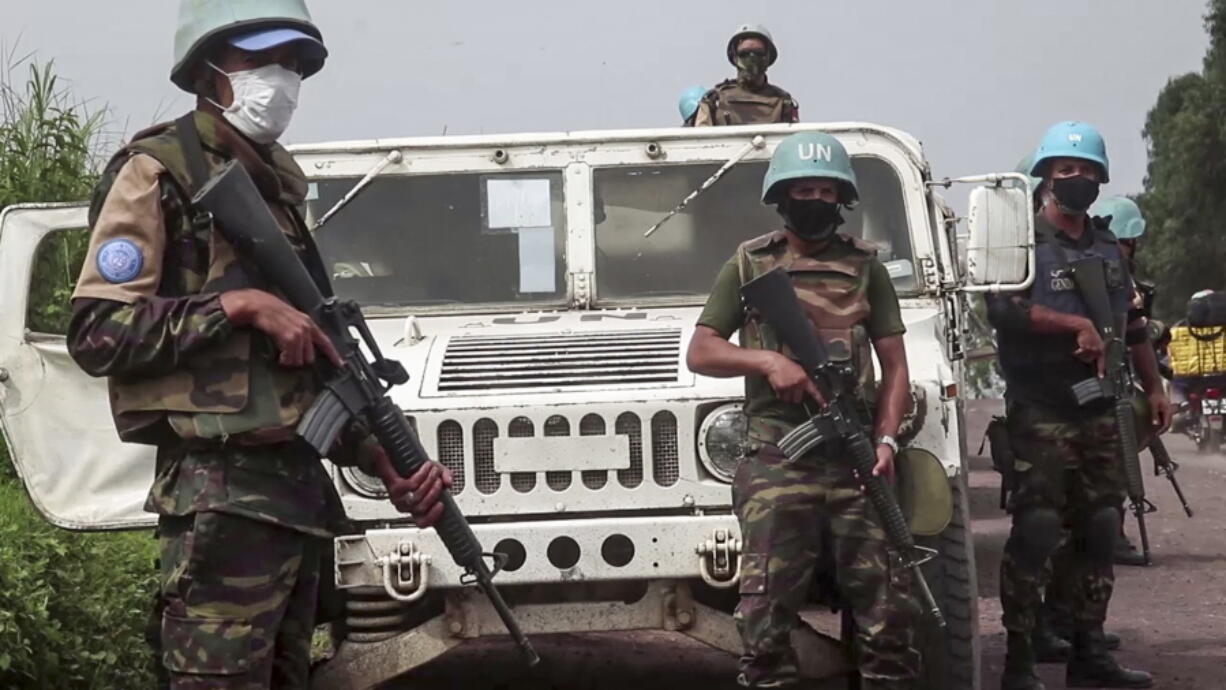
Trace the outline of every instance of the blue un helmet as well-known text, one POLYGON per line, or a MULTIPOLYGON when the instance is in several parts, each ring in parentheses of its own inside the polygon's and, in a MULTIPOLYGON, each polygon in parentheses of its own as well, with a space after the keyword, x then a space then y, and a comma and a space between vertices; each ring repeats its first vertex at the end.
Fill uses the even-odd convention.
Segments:
POLYGON ((708 91, 707 87, 697 86, 692 86, 683 91, 678 102, 678 109, 683 122, 688 122, 696 113, 702 99, 708 91))
POLYGON ((782 183, 792 180, 807 178, 828 178, 838 181, 840 189, 839 202, 845 205, 854 204, 858 199, 857 181, 850 157, 845 148, 837 138, 824 132, 801 132, 786 137, 778 145, 773 154, 763 182, 762 201, 767 204, 779 203, 783 192, 782 183))
POLYGON ((1075 158, 1087 160, 1096 163, 1100 167, 1102 175, 1101 183, 1109 183, 1109 162, 1103 137, 1092 125, 1076 121, 1063 121, 1048 129, 1033 157, 1033 164, 1029 174, 1036 177, 1045 177, 1045 163, 1056 158, 1075 158))
POLYGON ((1117 196, 1097 201, 1091 208, 1089 212, 1092 216, 1110 217, 1110 230, 1119 240, 1136 239, 1144 235, 1146 223, 1137 204, 1129 198, 1122 196, 1117 196))

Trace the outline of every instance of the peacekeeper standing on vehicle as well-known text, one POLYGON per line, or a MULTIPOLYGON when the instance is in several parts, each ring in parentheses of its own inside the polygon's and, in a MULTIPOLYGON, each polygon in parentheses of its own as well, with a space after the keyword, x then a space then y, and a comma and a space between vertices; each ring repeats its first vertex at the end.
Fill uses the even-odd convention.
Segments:
POLYGON ((721 82, 706 93, 698 107, 693 126, 715 126, 799 122, 799 106, 788 92, 768 82, 766 72, 778 59, 778 51, 769 31, 762 25, 745 24, 739 27, 728 43, 726 51, 728 59, 737 69, 737 77, 721 82))
MULTIPOLYGON (((1071 566, 1078 584, 1072 601, 1074 630, 1066 680, 1069 687, 1151 687, 1150 674, 1120 667, 1109 653, 1103 629, 1114 581, 1112 555, 1120 524, 1126 483, 1116 422, 1107 402, 1079 408, 1071 385, 1104 372, 1104 344, 1070 275, 1069 262, 1074 258, 1097 256, 1105 261, 1111 305, 1121 323, 1126 323, 1134 291, 1126 262, 1114 236, 1086 213, 1110 175, 1105 143, 1097 130, 1081 122, 1062 122, 1049 129, 1035 154, 1031 176, 1041 178, 1035 222, 1037 243, 1034 287, 1022 295, 996 295, 988 300, 989 319, 997 331, 999 360, 1007 385, 1008 436, 1017 459, 1015 490, 1009 504, 1013 527, 1005 546, 1001 569, 1001 598, 1008 646, 1001 690, 1040 690, 1031 635, 1037 624, 1044 566, 1063 539, 1063 525, 1070 526, 1071 566)), ((1125 338, 1152 410, 1154 428, 1161 431, 1169 424, 1170 407, 1160 384, 1154 353, 1146 339, 1143 321, 1128 321, 1125 338)))
MULTIPOLYGON (((159 515, 161 590, 154 623, 159 628, 165 681, 173 688, 307 688, 312 631, 321 556, 344 515, 328 474, 311 450, 295 437, 295 426, 320 389, 312 363, 325 357, 339 364, 337 351, 310 318, 252 282, 209 217, 191 206, 192 194, 228 160, 243 164, 318 283, 328 281, 298 209, 308 189, 304 174, 277 140, 291 121, 301 81, 321 70, 328 53, 303 0, 184 0, 181 5, 171 81, 197 97, 197 109, 177 121, 140 132, 106 167, 90 209, 91 243, 74 297, 68 343, 73 358, 91 375, 108 377, 114 421, 122 440, 157 446, 156 470, 146 509, 159 515)), ((443 511, 436 498, 452 481, 441 465, 428 464, 408 479, 398 477, 383 452, 361 428, 349 428, 330 458, 338 464, 355 464, 383 478, 395 505, 426 527, 443 511)))
POLYGON ((851 359, 858 375, 860 397, 870 407, 875 389, 870 347, 875 350, 883 371, 873 427, 877 460, 873 473, 893 479, 896 435, 908 402, 908 374, 899 304, 887 271, 876 258, 873 246, 835 231, 844 222, 840 211, 858 203, 857 181, 847 152, 837 139, 825 133, 798 133, 779 142, 764 180, 762 202, 776 205, 786 227, 743 243, 721 269, 688 350, 687 363, 693 372, 714 377, 746 376, 746 404, 752 455, 739 465, 732 489, 744 545, 736 621, 745 646, 738 681, 749 688, 799 687, 798 662, 789 637, 813 580, 823 517, 831 524, 837 583, 856 620, 859 664, 865 690, 909 689, 920 671, 920 656, 912 644, 912 627, 920 611, 910 594, 910 572, 893 563, 878 516, 845 463, 815 452, 795 463, 788 461, 775 445, 784 434, 808 419, 822 402, 806 370, 782 352, 770 328, 764 328, 757 315, 742 310, 740 286, 778 266, 788 271, 799 297, 833 358, 851 359), (739 329, 741 347, 727 340, 739 329))

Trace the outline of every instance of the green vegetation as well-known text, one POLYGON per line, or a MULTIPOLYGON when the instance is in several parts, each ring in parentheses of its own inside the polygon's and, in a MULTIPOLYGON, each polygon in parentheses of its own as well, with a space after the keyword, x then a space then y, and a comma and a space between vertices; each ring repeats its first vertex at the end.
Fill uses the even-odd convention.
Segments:
POLYGON ((1156 309, 1160 318, 1172 320, 1181 319, 1189 296, 1200 289, 1225 289, 1226 244, 1223 240, 1223 221, 1226 217, 1226 197, 1221 194, 1226 175, 1226 0, 1210 0, 1205 25, 1211 42, 1201 71, 1174 78, 1162 90, 1147 117, 1144 133, 1150 153, 1144 192, 1137 200, 1149 224, 1139 257, 1144 275, 1160 280, 1156 309))
POLYGON ((150 653, 141 638, 147 620, 156 574, 153 566, 157 544, 148 532, 89 535, 65 532, 46 523, 33 510, 20 485, 10 480, 0 480, 0 688, 134 688, 151 686, 150 653))
MULTIPOLYGON (((153 686, 151 656, 142 639, 156 577, 153 563, 157 548, 149 533, 87 534, 65 532, 49 525, 35 512, 16 477, 7 448, 0 438, 0 688, 135 688, 153 686)), ((78 201, 88 197, 96 176, 96 148, 103 112, 88 113, 57 81, 52 65, 9 57, 10 70, 0 77, 0 207, 23 202, 78 201), (15 86, 9 78, 17 68, 26 70, 25 83, 15 86)), ((84 233, 61 232, 45 241, 38 254, 28 316, 30 328, 51 333, 65 333, 69 316, 68 301, 86 249, 84 233)))

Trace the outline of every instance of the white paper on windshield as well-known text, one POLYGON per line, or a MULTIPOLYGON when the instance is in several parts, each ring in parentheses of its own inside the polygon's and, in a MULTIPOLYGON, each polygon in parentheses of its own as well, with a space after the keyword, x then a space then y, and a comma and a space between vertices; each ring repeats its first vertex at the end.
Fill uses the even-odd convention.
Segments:
POLYGON ((551 217, 550 179, 488 179, 486 183, 487 227, 491 229, 539 228, 553 225, 551 217))
POLYGON ((519 271, 520 279, 519 292, 524 293, 552 293, 556 291, 556 274, 554 236, 554 229, 550 227, 537 227, 517 229, 519 249, 519 271))

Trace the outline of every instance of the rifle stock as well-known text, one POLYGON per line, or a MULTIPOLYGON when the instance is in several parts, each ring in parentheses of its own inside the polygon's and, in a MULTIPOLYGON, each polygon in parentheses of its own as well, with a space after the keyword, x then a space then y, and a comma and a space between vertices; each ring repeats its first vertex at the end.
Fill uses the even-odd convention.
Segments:
POLYGON ((782 269, 777 268, 743 285, 741 291, 746 303, 757 311, 804 367, 826 402, 825 409, 781 439, 778 447, 790 460, 796 460, 812 449, 832 441, 841 441, 843 454, 849 459, 850 468, 864 488, 880 519, 889 544, 904 566, 911 570, 924 605, 939 627, 945 627, 945 620, 919 566, 936 555, 934 551, 917 545, 890 486, 883 477, 873 475, 876 457, 872 444, 859 422, 847 383, 851 373, 849 367, 830 362, 824 346, 804 312, 790 280, 782 269))
MULTIPOLYGON (((409 376, 397 362, 383 357, 356 304, 325 297, 278 224, 243 166, 230 162, 203 186, 192 203, 212 215, 216 227, 248 266, 252 266, 296 308, 311 317, 334 344, 345 363, 332 373, 322 392, 300 422, 297 434, 322 456, 329 452, 341 431, 354 416, 363 418, 401 476, 410 476, 430 459, 401 409, 385 393, 393 386, 406 382, 409 376), (361 343, 351 334, 356 331, 370 351, 373 361, 362 352, 361 343)), ((450 494, 444 491, 439 498, 445 510, 434 528, 454 560, 485 593, 530 666, 540 661, 491 578, 497 573, 488 567, 482 547, 450 494)))

